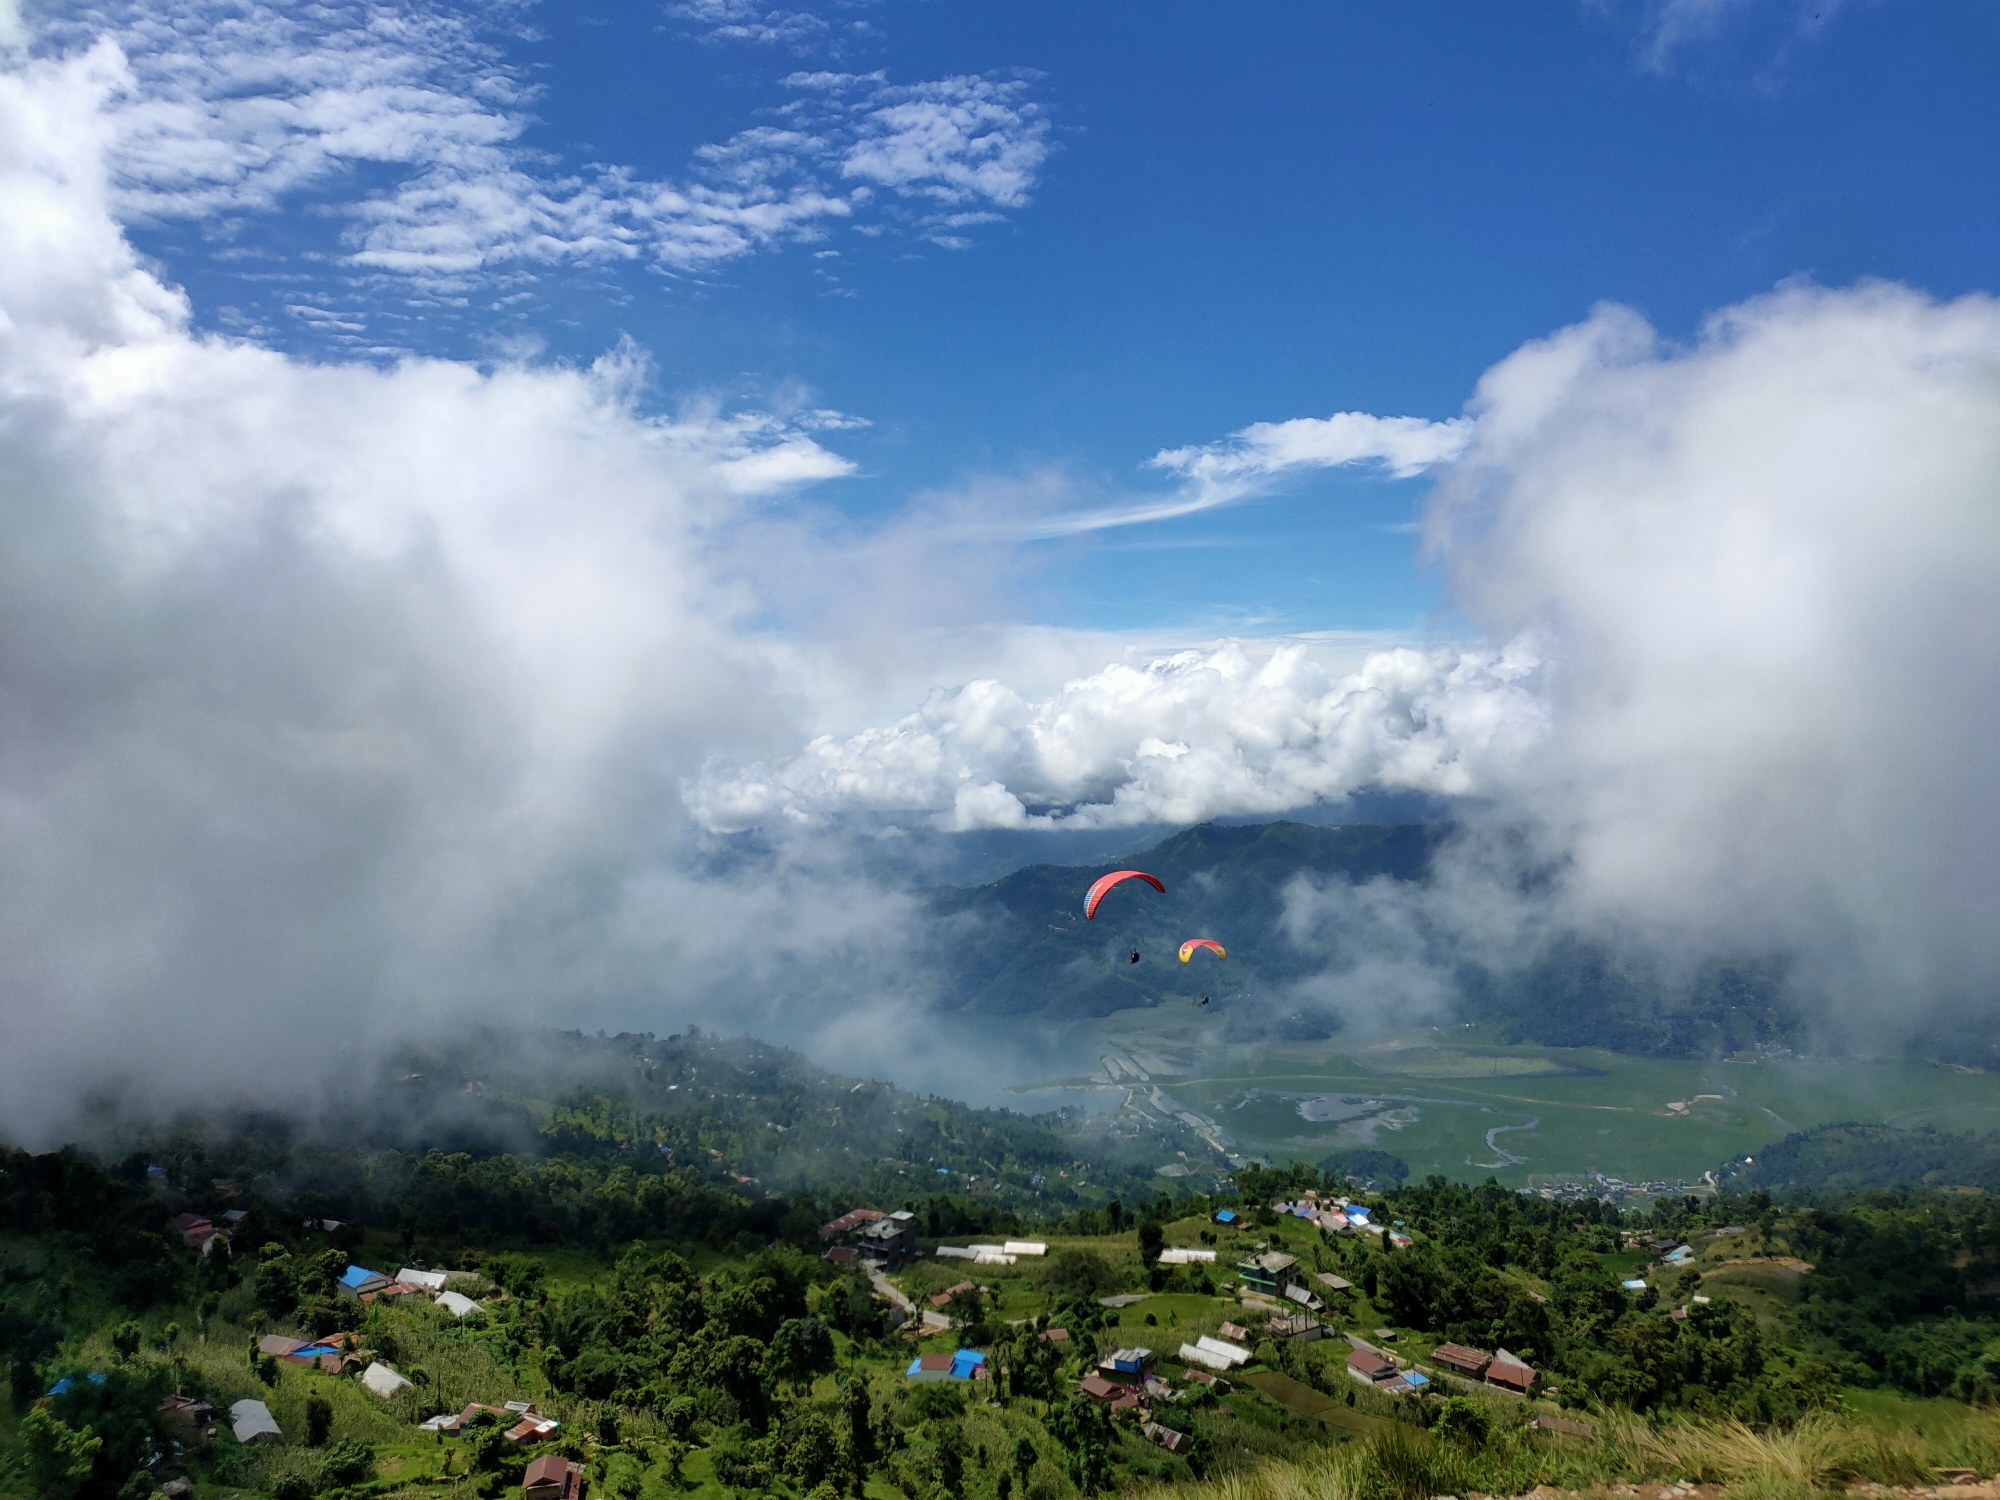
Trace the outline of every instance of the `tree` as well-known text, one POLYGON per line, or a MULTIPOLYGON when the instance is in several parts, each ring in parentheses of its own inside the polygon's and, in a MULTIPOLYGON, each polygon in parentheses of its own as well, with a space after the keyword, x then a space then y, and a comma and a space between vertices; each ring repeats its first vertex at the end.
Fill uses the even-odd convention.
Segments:
POLYGON ((1470 1398, 1454 1395, 1446 1399, 1439 1411, 1432 1428, 1434 1434, 1473 1448, 1484 1446, 1490 1432, 1490 1416, 1483 1406, 1470 1398))
POLYGON ((1019 1475, 1022 1488, 1026 1491, 1031 1473, 1040 1455, 1029 1437, 1023 1436, 1018 1439, 1013 1452, 1013 1462, 1016 1471, 1019 1475))
POLYGON ((828 1327, 817 1317, 787 1319, 777 1328, 769 1347, 768 1357, 773 1375, 780 1380, 790 1381, 796 1394, 807 1394, 817 1374, 830 1372, 835 1366, 835 1350, 828 1327))
POLYGON ((942 1494, 955 1500, 963 1491, 967 1446, 961 1425, 956 1420, 939 1422, 933 1436, 935 1476, 942 1494))
POLYGON ((324 1396, 314 1393, 308 1396, 305 1406, 307 1435, 306 1440, 308 1446, 316 1448, 324 1447, 329 1439, 333 1413, 332 1405, 324 1396))
POLYGON ((875 1454, 871 1417, 871 1400, 866 1378, 857 1375, 847 1382, 843 1403, 848 1425, 849 1451, 858 1471, 873 1461, 875 1454))
POLYGON ((43 1500, 69 1500, 82 1494, 91 1477, 102 1442, 88 1425, 74 1430, 42 1406, 32 1406, 18 1429, 26 1455, 31 1490, 43 1500))
POLYGON ((137 1322, 128 1320, 119 1324, 113 1331, 111 1337, 113 1347, 120 1357, 129 1359, 136 1353, 143 1339, 143 1330, 137 1322))
POLYGON ((1158 1262, 1164 1247, 1164 1230, 1156 1220, 1149 1219, 1141 1224, 1139 1231, 1139 1246, 1143 1265, 1150 1271, 1158 1262))

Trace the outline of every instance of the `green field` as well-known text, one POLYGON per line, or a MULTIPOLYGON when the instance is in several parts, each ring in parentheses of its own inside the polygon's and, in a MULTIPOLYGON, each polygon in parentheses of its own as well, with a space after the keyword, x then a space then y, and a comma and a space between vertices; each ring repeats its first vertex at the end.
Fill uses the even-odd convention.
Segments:
POLYGON ((1447 1036, 1433 1029, 1381 1040, 1225 1045, 1197 1020, 1165 1017, 1157 1010, 1123 1012, 1105 1021, 1101 1035, 1139 1072, 1132 1109, 1160 1108, 1160 1098, 1215 1123, 1232 1152, 1270 1160, 1317 1159, 1343 1147, 1371 1146, 1395 1153, 1420 1177, 1433 1171, 1458 1179, 1491 1175, 1509 1186, 1527 1187, 1597 1171, 1629 1181, 1697 1181, 1702 1173, 1801 1129, 1845 1120, 1959 1130, 2000 1125, 2000 1077, 1914 1061, 1800 1058, 1680 1060, 1629 1056, 1597 1050, 1498 1045, 1470 1030, 1447 1036))

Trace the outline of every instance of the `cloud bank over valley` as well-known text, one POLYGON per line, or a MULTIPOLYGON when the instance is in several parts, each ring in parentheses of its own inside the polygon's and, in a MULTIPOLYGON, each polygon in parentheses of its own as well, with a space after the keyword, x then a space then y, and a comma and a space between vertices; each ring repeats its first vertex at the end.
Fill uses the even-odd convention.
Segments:
POLYGON ((858 420, 810 402, 658 407, 645 355, 626 344, 588 365, 310 359, 201 330, 188 296, 132 247, 135 217, 247 213, 350 160, 406 160, 352 222, 351 254, 402 274, 459 273, 499 256, 652 255, 686 266, 795 233, 798 191, 891 194, 938 244, 1029 198, 1049 147, 1027 86, 962 77, 905 86, 845 75, 803 78, 792 122, 708 156, 700 192, 599 175, 522 187, 517 82, 439 11, 414 42, 329 9, 338 46, 253 8, 231 22, 197 7, 115 16, 110 35, 0 69, 0 975, 0 1132, 42 1128, 94 1088, 268 1090, 377 1037, 457 1018, 740 1027, 859 1071, 967 1067, 923 1020, 940 1003, 924 901, 882 863, 895 838, 1122 831, 1335 809, 1379 791, 1449 803, 1469 831, 1427 885, 1300 884, 1280 927, 1309 969, 1294 998, 1358 1013, 1450 1005, 1439 947, 1519 959, 1569 931, 1642 955, 1781 954, 1798 993, 1848 1021, 1990 1002, 2000 969, 2000 813, 1990 773, 2000 682, 2000 306, 1976 296, 1942 304, 1899 286, 1789 287, 1725 311, 1684 348, 1613 306, 1502 359, 1451 419, 1280 419, 1160 454, 1149 471, 1181 486, 1157 503, 1241 504, 1316 467, 1429 475, 1422 536, 1469 628, 1374 650, 1249 635, 1131 656, 1021 624, 1008 580, 1033 572, 1033 526, 969 552, 916 505, 871 529, 829 519, 809 491, 855 472, 840 438, 858 420), (273 70, 289 81, 210 86, 170 60, 212 35, 204 67, 273 70), (883 683, 911 679, 919 640, 927 691, 876 719, 883 683), (786 152, 805 163, 783 188, 766 168, 786 152), (403 70, 412 47, 444 70, 403 70))

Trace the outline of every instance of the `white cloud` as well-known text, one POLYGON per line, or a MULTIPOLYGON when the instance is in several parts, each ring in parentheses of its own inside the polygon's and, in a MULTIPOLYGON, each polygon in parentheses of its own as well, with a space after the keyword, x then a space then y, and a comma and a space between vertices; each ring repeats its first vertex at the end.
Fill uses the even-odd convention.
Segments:
POLYGON ((688 805, 711 827, 730 830, 778 818, 804 820, 836 812, 927 813, 948 829, 1191 823, 1222 815, 1276 814, 1376 786, 1462 797, 1485 790, 1536 743, 1543 730, 1537 663, 1525 646, 1497 654, 1405 649, 1374 652, 1352 673, 1330 672, 1305 645, 1228 643, 1073 678, 1047 697, 1032 700, 992 679, 933 693, 919 711, 886 728, 815 739, 796 760, 745 769, 714 765, 687 790, 688 805))
MULTIPOLYGON (((960 77, 891 88, 879 75, 801 75, 801 87, 863 92, 860 98, 825 98, 808 130, 756 126, 698 151, 680 180, 648 178, 617 162, 566 170, 523 143, 538 93, 497 44, 513 13, 430 2, 387 9, 348 0, 302 8, 211 0, 102 5, 64 23, 56 35, 78 48, 99 35, 116 40, 130 64, 110 96, 116 209, 145 221, 213 220, 279 211, 312 194, 349 218, 349 263, 403 276, 451 280, 520 264, 637 260, 691 273, 787 244, 818 239, 870 202, 871 184, 942 201, 1019 207, 1045 154, 1044 124, 1016 85, 960 77), (388 185, 360 187, 387 172, 388 185)), ((732 3, 695 7, 720 23, 749 10, 732 3)))
POLYGON ((1990 768, 2000 729, 2000 643, 1990 602, 2000 590, 2000 304, 1981 296, 1940 305, 1902 287, 1866 284, 1845 292, 1793 286, 1718 314, 1690 349, 1666 348, 1636 315, 1614 307, 1504 360, 1479 383, 1473 442, 1433 495, 1426 532, 1463 608, 1496 632, 1534 631, 1557 663, 1548 748, 1516 769, 1512 796, 1571 863, 1576 903, 1605 922, 1681 944, 1761 945, 1806 955, 1819 985, 1871 1003, 1991 994, 2000 977, 2000 798, 1990 768))
MULTIPOLYGON (((1046 120, 1023 97, 1027 85, 963 76, 906 86, 885 86, 875 91, 861 108, 855 140, 841 155, 841 174, 949 204, 982 201, 1005 207, 1022 206, 1048 153, 1046 120)), ((974 221, 957 214, 948 221, 959 225, 974 221)))
POLYGON ((852 811, 921 811, 943 827, 1102 826, 1279 813, 1372 785, 1478 798, 1545 863, 1545 896, 1524 904, 1488 875, 1460 878, 1424 930, 1446 925, 1492 952, 1518 952, 1524 933, 1583 932, 1682 965, 1720 954, 1783 955, 1800 991, 1881 1018, 1932 1004, 1988 1005, 2000 977, 2000 790, 1990 768, 2000 733, 2000 507, 2000 303, 1979 295, 1941 304, 1896 286, 1788 287, 1720 313, 1688 348, 1666 346, 1636 314, 1611 306, 1495 365, 1456 424, 1274 426, 1175 462, 1258 478, 1297 462, 1439 463, 1424 514, 1425 545, 1450 578, 1455 605, 1508 651, 1381 652, 1343 676, 1295 652, 1230 645, 1086 674, 1037 695, 989 678, 931 694, 916 713, 747 768, 717 759, 686 792, 696 814, 718 827, 852 811))
POLYGON ((832 29, 827 21, 810 11, 767 8, 750 0, 693 0, 669 8, 668 14, 694 24, 701 39, 712 42, 748 42, 761 45, 782 45, 798 48, 821 41, 832 29))
POLYGON ((719 744, 754 752, 791 724, 768 660, 748 637, 757 600, 715 566, 714 551, 747 514, 738 499, 843 470, 807 429, 846 424, 837 413, 729 416, 698 405, 661 419, 640 411, 641 361, 620 350, 587 369, 314 363, 190 330, 187 302, 144 268, 111 216, 103 101, 126 85, 123 58, 108 42, 82 56, 0 72, 0 575, 0 859, 0 1131, 58 1129, 56 1109, 121 1065, 162 1093, 281 1077, 352 1042, 468 1006, 495 1017, 575 1015, 592 1004, 706 1005, 732 935, 776 966, 796 941, 894 952, 894 899, 851 883, 810 902, 789 899, 812 872, 696 880, 674 858, 688 831, 675 790, 719 744))
POLYGON ((1385 418, 1347 411, 1323 419, 1307 418, 1253 424, 1235 433, 1222 443, 1162 450, 1149 463, 1219 493, 1240 494, 1258 482, 1296 470, 1375 463, 1396 478, 1413 477, 1458 458, 1470 436, 1470 423, 1463 419, 1435 421, 1411 417, 1385 418))

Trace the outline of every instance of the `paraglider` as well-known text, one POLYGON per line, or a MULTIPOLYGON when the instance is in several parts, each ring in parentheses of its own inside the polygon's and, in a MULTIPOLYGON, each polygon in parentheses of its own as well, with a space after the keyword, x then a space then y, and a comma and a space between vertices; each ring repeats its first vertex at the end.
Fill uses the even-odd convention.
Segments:
POLYGON ((1209 1006, 1210 1000, 1207 995, 1203 995, 1200 1000, 1200 1006, 1209 1006))
POLYGON ((1131 954, 1129 962, 1135 965, 1141 961, 1141 956, 1138 950, 1135 949, 1131 954))
POLYGON ((1184 964, 1189 963, 1195 950, 1205 948, 1213 951, 1218 959, 1226 959, 1226 950, 1219 942, 1206 938, 1195 938, 1184 942, 1179 948, 1179 960, 1184 964))
POLYGON ((1098 906, 1104 897, 1114 886, 1131 879, 1139 879, 1148 883, 1157 891, 1164 894, 1165 887, 1158 878, 1143 871, 1131 870, 1119 870, 1101 877, 1090 886, 1085 899, 1085 915, 1087 920, 1093 919, 1098 906))

